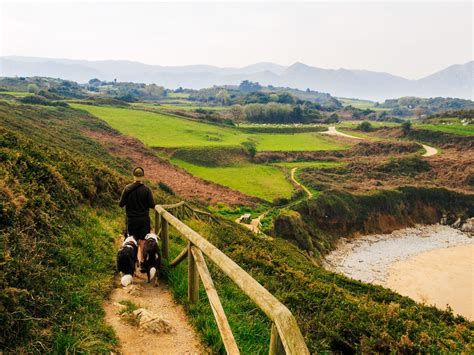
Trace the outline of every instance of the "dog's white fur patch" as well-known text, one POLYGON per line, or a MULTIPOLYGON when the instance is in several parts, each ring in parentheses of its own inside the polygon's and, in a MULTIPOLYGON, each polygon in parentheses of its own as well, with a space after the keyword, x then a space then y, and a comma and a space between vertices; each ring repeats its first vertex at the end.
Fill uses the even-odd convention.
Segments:
POLYGON ((132 275, 127 274, 127 275, 122 276, 121 280, 121 284, 125 287, 132 283, 133 279, 132 275))
POLYGON ((155 277, 156 273, 156 268, 154 267, 153 266, 150 270, 150 279, 153 279, 155 277))
POLYGON ((159 238, 160 239, 156 234, 152 233, 148 233, 145 238, 145 240, 152 239, 153 239, 158 243, 159 238))
POLYGON ((125 240, 122 245, 124 245, 130 242, 132 242, 136 245, 134 246, 137 246, 137 243, 134 237, 132 236, 128 236, 125 240))

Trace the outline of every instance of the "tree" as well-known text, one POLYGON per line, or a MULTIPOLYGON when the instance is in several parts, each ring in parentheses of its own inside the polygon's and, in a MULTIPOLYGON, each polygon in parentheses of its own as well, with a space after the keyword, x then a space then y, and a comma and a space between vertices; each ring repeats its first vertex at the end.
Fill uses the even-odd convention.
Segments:
POLYGON ((325 121, 325 123, 329 124, 334 123, 340 122, 339 121, 339 116, 335 113, 331 114, 325 121))
POLYGON ((232 116, 232 117, 235 122, 241 122, 245 120, 245 116, 244 111, 241 105, 233 105, 229 110, 232 116))
POLYGON ((95 78, 94 78, 90 80, 89 79, 88 84, 91 86, 96 87, 101 86, 102 83, 99 79, 95 78))
POLYGON ((239 90, 243 92, 253 92, 261 90, 262 87, 261 86, 258 82, 255 83, 248 80, 243 80, 239 86, 239 90))
POLYGON ((165 89, 162 87, 155 84, 149 84, 151 85, 146 85, 144 89, 143 90, 147 96, 155 98, 160 98, 165 96, 165 89))
POLYGON ((278 103, 289 104, 293 104, 295 101, 292 95, 286 92, 281 92, 283 93, 278 93, 278 103))
POLYGON ((424 112, 422 107, 421 106, 417 106, 416 108, 415 106, 414 112, 415 116, 419 119, 420 119, 423 113, 424 112))
POLYGON ((28 92, 33 93, 38 93, 39 91, 39 87, 35 84, 28 84, 27 89, 28 92))
POLYGON ((219 102, 223 105, 227 105, 229 103, 230 97, 230 96, 227 90, 223 89, 216 94, 216 98, 218 102, 219 102))
POLYGON ((401 126, 403 134, 406 136, 411 132, 411 130, 412 126, 411 121, 404 121, 401 126))

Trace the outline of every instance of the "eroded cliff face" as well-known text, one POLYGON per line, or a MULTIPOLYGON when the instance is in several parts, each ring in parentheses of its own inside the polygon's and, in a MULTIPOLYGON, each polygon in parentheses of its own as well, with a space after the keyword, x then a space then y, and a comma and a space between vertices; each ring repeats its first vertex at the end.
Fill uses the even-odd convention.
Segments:
POLYGON ((276 235, 283 238, 291 241, 295 243, 302 249, 308 252, 308 254, 312 256, 318 253, 314 246, 313 241, 313 236, 310 235, 302 218, 299 212, 289 210, 291 211, 286 211, 280 214, 274 222, 274 230, 276 235))
POLYGON ((466 221, 470 217, 474 216, 474 196, 454 192, 444 189, 424 189, 409 187, 392 190, 379 191, 369 194, 358 195, 337 191, 327 191, 315 198, 304 202, 294 207, 293 211, 282 212, 274 221, 274 235, 292 241, 311 255, 325 254, 333 248, 334 244, 339 238, 376 233, 389 233, 398 229, 412 226, 416 224, 430 224, 439 223, 444 216, 450 216, 454 220, 466 221))

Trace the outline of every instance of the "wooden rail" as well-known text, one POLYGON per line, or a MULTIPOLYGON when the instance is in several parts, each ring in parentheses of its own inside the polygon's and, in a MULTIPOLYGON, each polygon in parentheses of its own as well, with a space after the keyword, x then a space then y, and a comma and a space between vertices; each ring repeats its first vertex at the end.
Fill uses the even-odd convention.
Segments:
POLYGON ((204 254, 221 269, 267 316, 272 322, 269 354, 279 354, 304 355, 309 353, 303 337, 295 319, 289 310, 261 285, 232 260, 208 241, 180 220, 178 216, 193 217, 210 221, 215 220, 213 216, 205 212, 195 210, 183 202, 172 205, 155 205, 155 233, 161 236, 163 258, 168 258, 168 247, 169 241, 168 224, 173 227, 188 240, 188 246, 169 264, 174 267, 187 258, 188 262, 188 298, 191 303, 198 301, 199 293, 199 277, 202 282, 210 303, 223 343, 228 354, 239 354, 237 346, 204 258, 204 254))

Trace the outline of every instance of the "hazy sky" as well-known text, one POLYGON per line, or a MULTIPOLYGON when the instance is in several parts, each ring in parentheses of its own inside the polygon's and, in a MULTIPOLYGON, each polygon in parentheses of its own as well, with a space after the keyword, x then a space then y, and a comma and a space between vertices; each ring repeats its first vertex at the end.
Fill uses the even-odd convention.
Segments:
POLYGON ((0 54, 94 60, 103 59, 124 59, 163 65, 208 64, 223 66, 242 66, 262 61, 268 61, 288 65, 297 61, 324 68, 363 69, 388 72, 410 78, 419 78, 453 64, 469 62, 473 57, 473 7, 472 2, 341 2, 279 2, 213 3, 110 2, 17 2, 0 0, 0 54))

